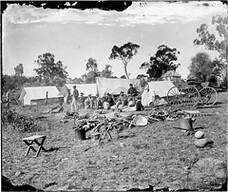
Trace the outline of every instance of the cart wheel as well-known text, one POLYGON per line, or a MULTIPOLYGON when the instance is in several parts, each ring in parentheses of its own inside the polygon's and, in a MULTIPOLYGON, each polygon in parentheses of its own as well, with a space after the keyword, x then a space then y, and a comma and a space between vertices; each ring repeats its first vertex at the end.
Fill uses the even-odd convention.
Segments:
POLYGON ((210 87, 205 87, 201 89, 199 93, 200 93, 201 100, 201 104, 203 104, 205 106, 211 106, 215 104, 217 100, 218 96, 217 92, 214 88, 210 87))
POLYGON ((177 87, 173 87, 171 88, 170 88, 167 94, 167 101, 169 105, 182 105, 181 94, 181 93, 177 87))
POLYGON ((183 104, 186 105, 191 105, 196 106, 198 104, 200 96, 198 91, 195 86, 190 86, 192 87, 188 87, 181 90, 181 91, 183 94, 183 104))

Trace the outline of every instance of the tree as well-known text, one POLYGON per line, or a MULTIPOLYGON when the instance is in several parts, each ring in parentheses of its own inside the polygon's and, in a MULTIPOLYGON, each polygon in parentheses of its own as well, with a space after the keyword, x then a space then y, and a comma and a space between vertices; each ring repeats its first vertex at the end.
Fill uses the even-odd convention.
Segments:
POLYGON ((163 73, 167 72, 169 70, 176 70, 180 64, 174 62, 177 61, 177 54, 181 54, 180 53, 176 48, 169 48, 168 46, 164 45, 160 45, 155 55, 150 57, 150 58, 149 62, 145 62, 141 64, 140 69, 147 69, 147 73, 151 78, 155 78, 156 79, 161 77, 163 73))
POLYGON ((17 76, 22 76, 23 74, 23 64, 19 63, 21 64, 17 65, 14 69, 16 77, 17 76))
POLYGON ((30 80, 27 77, 23 76, 18 76, 14 75, 16 76, 3 75, 2 80, 2 88, 3 92, 7 92, 8 90, 19 89, 26 83, 30 80))
POLYGON ((58 77, 60 76, 55 76, 52 82, 52 85, 54 85, 58 87, 62 87, 63 86, 66 84, 66 79, 64 78, 58 77))
POLYGON ((189 69, 190 71, 189 78, 195 78, 197 81, 204 82, 208 81, 214 84, 218 84, 217 83, 216 77, 220 72, 216 67, 220 65, 218 60, 214 60, 214 61, 211 60, 209 55, 206 53, 200 52, 202 53, 197 53, 196 56, 191 59, 192 60, 189 69))
POLYGON ((228 53, 228 16, 226 15, 224 16, 219 15, 212 17, 212 24, 215 25, 216 29, 218 33, 219 37, 216 37, 216 35, 210 32, 209 33, 208 25, 204 24, 201 24, 201 25, 197 30, 198 35, 198 39, 195 39, 193 43, 196 45, 203 45, 209 50, 213 50, 217 51, 220 54, 219 57, 224 60, 223 61, 227 63, 228 53))
POLYGON ((81 77, 78 78, 76 77, 73 79, 68 78, 68 83, 80 84, 84 82, 83 81, 81 77))
POLYGON ((112 78, 112 73, 113 75, 112 70, 112 66, 110 65, 105 65, 104 71, 103 69, 100 76, 103 77, 108 78, 112 78))
POLYGON ((90 71, 86 74, 83 74, 81 78, 82 78, 84 83, 95 83, 96 81, 96 77, 100 76, 101 73, 98 70, 98 66, 97 61, 93 58, 92 57, 88 59, 86 65, 86 70, 90 71))
POLYGON ((109 58, 110 59, 117 59, 122 60, 124 67, 125 76, 129 79, 129 75, 127 71, 127 66, 129 62, 133 57, 133 56, 137 54, 138 50, 140 47, 139 45, 129 42, 120 47, 118 47, 115 45, 113 46, 111 54, 109 58))
POLYGON ((206 49, 211 50, 217 51, 219 53, 220 65, 221 63, 223 64, 216 67, 221 69, 219 69, 220 73, 219 75, 220 79, 225 79, 227 76, 227 72, 228 52, 228 16, 217 15, 212 17, 212 25, 216 27, 215 28, 217 32, 217 34, 215 34, 210 31, 209 30, 208 25, 204 24, 202 24, 198 29, 197 27, 198 38, 192 42, 196 45, 204 45, 206 49))
POLYGON ((49 53, 45 53, 43 54, 38 56, 38 59, 34 62, 38 64, 39 68, 34 69, 37 74, 43 79, 48 80, 51 84, 56 76, 57 76, 64 79, 68 76, 68 72, 66 71, 66 67, 64 67, 61 61, 55 62, 55 57, 53 54, 49 53))
POLYGON ((86 70, 88 70, 96 72, 98 71, 98 65, 96 60, 92 58, 89 58, 86 64, 86 70))

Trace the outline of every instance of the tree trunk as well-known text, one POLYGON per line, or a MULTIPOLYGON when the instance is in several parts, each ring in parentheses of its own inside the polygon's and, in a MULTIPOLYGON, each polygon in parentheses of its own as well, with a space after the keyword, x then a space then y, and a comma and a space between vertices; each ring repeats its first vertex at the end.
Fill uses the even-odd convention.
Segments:
POLYGON ((129 79, 129 76, 127 72, 127 63, 125 61, 124 66, 124 71, 127 79, 129 79))

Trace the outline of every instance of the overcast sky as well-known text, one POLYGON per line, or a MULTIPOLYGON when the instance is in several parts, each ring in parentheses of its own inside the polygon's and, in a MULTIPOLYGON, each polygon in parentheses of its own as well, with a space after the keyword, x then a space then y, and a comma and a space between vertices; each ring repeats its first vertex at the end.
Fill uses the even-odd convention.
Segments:
MULTIPOLYGON (((34 62, 40 54, 49 52, 55 55, 56 61, 61 60, 66 67, 70 78, 79 77, 86 72, 85 68, 86 60, 91 57, 97 60, 99 70, 102 70, 106 64, 110 64, 114 73, 118 77, 124 74, 123 66, 120 60, 108 60, 113 45, 121 46, 127 42, 131 42, 140 45, 139 51, 128 64, 128 70, 130 74, 130 78, 134 78, 139 74, 145 74, 145 71, 138 69, 143 62, 148 61, 150 56, 155 54, 158 46, 164 44, 172 48, 177 48, 181 53, 178 57, 178 61, 181 65, 177 70, 185 79, 189 73, 188 67, 191 63, 191 59, 198 51, 205 51, 204 46, 194 46, 193 41, 197 36, 196 29, 203 23, 209 24, 212 31, 213 29, 211 22, 212 16, 219 14, 227 14, 226 6, 219 2, 207 2, 210 6, 203 6, 203 2, 194 1, 196 2, 183 3, 147 2, 145 6, 140 6, 138 2, 134 2, 128 9, 122 12, 112 11, 104 11, 96 9, 82 11, 77 9, 48 9, 38 8, 31 6, 22 6, 15 4, 9 4, 3 15, 3 74, 14 75, 14 67, 20 63, 24 64, 24 76, 33 76, 37 74, 32 70, 38 66, 34 62)), ((212 58, 217 55, 214 51, 209 52, 212 58)))

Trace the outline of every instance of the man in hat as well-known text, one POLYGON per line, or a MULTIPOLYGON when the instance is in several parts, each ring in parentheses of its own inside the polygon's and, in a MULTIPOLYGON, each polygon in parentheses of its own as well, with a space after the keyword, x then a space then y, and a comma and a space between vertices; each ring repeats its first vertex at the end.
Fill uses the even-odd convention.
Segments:
POLYGON ((127 105, 127 98, 123 91, 121 91, 120 94, 119 98, 116 100, 116 108, 121 108, 127 105))
POLYGON ((93 107, 93 99, 90 93, 87 98, 86 98, 84 103, 85 105, 85 109, 92 109, 93 107))
POLYGON ((71 107, 71 112, 78 112, 78 102, 77 104, 79 95, 78 89, 77 91, 75 84, 73 87, 73 93, 71 107))
POLYGON ((85 105, 84 104, 85 100, 84 93, 81 92, 80 95, 79 102, 78 102, 80 107, 84 109, 85 105))
POLYGON ((133 97, 137 96, 137 90, 134 88, 132 83, 131 82, 129 86, 131 87, 128 89, 128 90, 127 94, 133 97))
POLYGON ((116 104, 115 103, 115 102, 112 95, 109 93, 108 92, 104 99, 103 105, 104 109, 109 109, 116 104))

